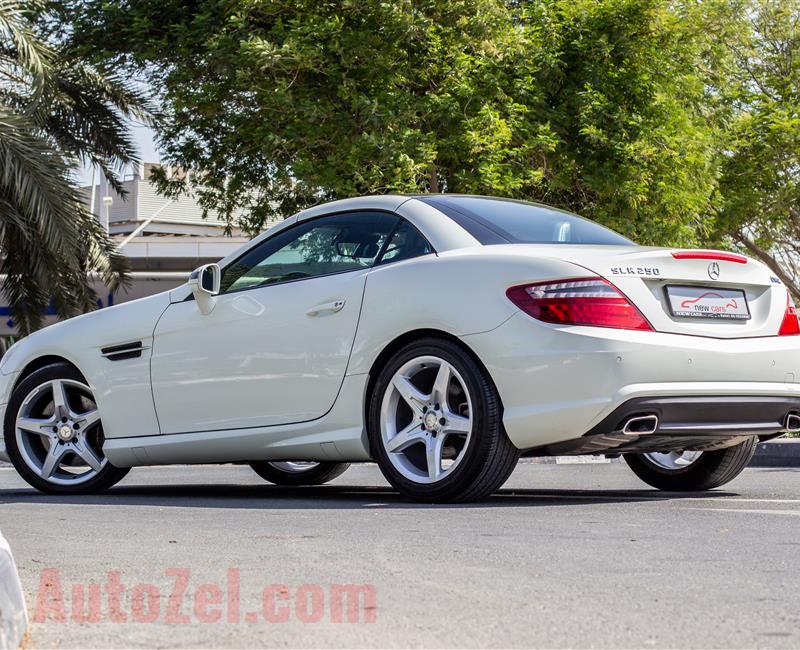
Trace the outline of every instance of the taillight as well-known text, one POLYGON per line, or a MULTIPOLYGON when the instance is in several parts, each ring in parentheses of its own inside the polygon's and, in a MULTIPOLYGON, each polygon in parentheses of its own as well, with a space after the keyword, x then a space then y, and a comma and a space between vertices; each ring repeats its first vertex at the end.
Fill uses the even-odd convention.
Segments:
POLYGON ((551 323, 577 325, 585 325, 634 330, 655 331, 639 310, 612 283, 598 277, 523 285, 509 288, 506 293, 507 297, 522 310, 536 319, 551 323))
POLYGON ((787 289, 787 304, 784 316, 778 332, 779 336, 797 335, 800 334, 800 322, 798 319, 796 308, 793 300, 787 289))

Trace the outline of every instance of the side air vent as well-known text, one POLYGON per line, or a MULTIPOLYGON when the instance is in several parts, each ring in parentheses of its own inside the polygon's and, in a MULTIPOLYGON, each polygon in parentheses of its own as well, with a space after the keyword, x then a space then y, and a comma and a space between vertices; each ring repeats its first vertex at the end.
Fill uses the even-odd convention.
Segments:
POLYGON ((111 361, 117 361, 141 357, 143 350, 148 349, 139 341, 103 348, 101 348, 101 355, 111 361))

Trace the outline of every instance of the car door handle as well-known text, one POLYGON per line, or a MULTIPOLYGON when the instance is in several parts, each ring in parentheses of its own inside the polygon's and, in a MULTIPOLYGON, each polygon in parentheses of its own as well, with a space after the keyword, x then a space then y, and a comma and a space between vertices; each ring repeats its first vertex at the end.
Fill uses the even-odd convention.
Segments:
POLYGON ((308 311, 307 312, 307 316, 315 316, 325 312, 337 313, 345 306, 345 299, 339 299, 334 301, 317 305, 308 311))

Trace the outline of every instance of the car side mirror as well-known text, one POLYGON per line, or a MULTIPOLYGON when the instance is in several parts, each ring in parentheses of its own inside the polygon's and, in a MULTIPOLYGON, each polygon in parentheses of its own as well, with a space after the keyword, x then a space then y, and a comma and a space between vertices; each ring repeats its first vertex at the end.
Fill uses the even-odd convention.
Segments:
POLYGON ((219 293, 221 280, 221 270, 218 264, 208 264, 200 267, 191 273, 188 283, 199 309, 204 314, 209 314, 213 309, 216 301, 216 297, 219 293))

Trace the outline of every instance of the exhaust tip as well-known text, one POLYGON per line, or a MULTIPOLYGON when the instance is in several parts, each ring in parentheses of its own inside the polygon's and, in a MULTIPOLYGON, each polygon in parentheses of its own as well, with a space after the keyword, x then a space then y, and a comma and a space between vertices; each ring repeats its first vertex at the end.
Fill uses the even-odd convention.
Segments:
MULTIPOLYGON (((655 414, 632 417, 627 420, 620 431, 625 434, 638 435, 645 435, 654 433, 658 429, 659 420, 655 414)), ((800 424, 800 416, 798 416, 798 424, 800 424)))
POLYGON ((800 432, 800 414, 794 413, 790 413, 786 416, 785 425, 785 431, 791 433, 795 433, 800 432))

